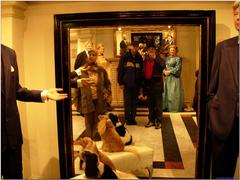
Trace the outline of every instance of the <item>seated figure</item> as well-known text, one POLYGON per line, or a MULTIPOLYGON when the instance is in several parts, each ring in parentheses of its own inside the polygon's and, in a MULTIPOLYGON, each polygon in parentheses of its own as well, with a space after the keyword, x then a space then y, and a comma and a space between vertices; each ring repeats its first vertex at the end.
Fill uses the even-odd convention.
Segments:
POLYGON ((125 179, 123 178, 130 179, 137 179, 134 175, 116 170, 115 166, 114 165, 110 159, 104 154, 100 151, 98 149, 94 141, 92 141, 89 137, 85 137, 80 139, 80 145, 81 145, 83 149, 81 153, 80 154, 80 160, 81 158, 80 165, 80 169, 83 169, 85 173, 85 178, 98 179, 125 179))
POLYGON ((112 114, 114 113, 110 113, 108 116, 110 120, 111 120, 113 125, 114 125, 115 129, 119 135, 121 139, 124 144, 124 145, 128 145, 132 144, 132 136, 129 132, 121 122, 118 117, 119 116, 112 114))

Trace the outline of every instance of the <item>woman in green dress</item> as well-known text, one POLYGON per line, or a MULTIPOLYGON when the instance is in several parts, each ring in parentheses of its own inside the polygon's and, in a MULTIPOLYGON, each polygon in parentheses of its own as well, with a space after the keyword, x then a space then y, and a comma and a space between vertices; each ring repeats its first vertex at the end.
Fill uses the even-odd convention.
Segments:
POLYGON ((163 102, 163 109, 165 109, 170 112, 179 112, 183 111, 184 99, 184 95, 181 77, 182 60, 181 57, 177 56, 177 46, 175 45, 170 45, 168 48, 169 56, 165 58, 165 61, 166 67, 163 72, 164 76, 164 83, 163 102))

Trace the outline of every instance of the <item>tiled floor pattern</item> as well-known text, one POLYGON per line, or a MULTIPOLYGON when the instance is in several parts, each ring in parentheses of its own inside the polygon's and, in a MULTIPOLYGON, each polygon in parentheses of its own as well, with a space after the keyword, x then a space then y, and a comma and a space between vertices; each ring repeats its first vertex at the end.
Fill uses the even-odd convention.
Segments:
MULTIPOLYGON (((164 117, 161 129, 155 129, 154 127, 146 128, 144 126, 148 120, 147 115, 148 113, 146 108, 139 108, 136 119, 138 125, 130 126, 126 125, 126 127, 133 137, 135 143, 141 142, 154 149, 153 174, 153 178, 193 178, 195 171, 196 148, 197 136, 197 130, 198 130, 196 122, 195 114, 194 112, 186 113, 172 113, 164 112, 164 117)), ((73 138, 74 140, 81 134, 84 129, 84 119, 82 116, 78 116, 76 112, 73 112, 73 138)), ((138 170, 140 171, 134 172, 138 177, 147 177, 147 170, 138 170)), ((79 170, 79 158, 75 158, 75 170, 76 174, 82 173, 79 170)), ((117 114, 121 117, 123 117, 123 112, 121 108, 115 108, 113 113, 117 114)), ((74 145, 74 149, 77 156, 78 147, 80 146, 74 145)))

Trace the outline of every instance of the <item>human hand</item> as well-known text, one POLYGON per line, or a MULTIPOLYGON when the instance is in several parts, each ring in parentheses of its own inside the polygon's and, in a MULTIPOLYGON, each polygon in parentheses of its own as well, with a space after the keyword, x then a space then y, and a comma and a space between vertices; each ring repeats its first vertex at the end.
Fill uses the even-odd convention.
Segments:
POLYGON ((171 74, 170 70, 164 70, 163 72, 165 76, 169 76, 171 74))
POLYGON ((93 80, 89 78, 81 78, 80 80, 81 84, 87 86, 91 84, 93 84, 93 80))
POLYGON ((108 93, 103 93, 103 98, 105 101, 108 97, 108 93))
POLYGON ((82 72, 88 71, 87 70, 87 68, 83 66, 82 66, 77 69, 82 72))
POLYGON ((63 89, 61 88, 52 88, 48 90, 47 89, 47 93, 46 95, 48 99, 55 100, 55 101, 62 100, 68 97, 68 94, 64 93, 57 93, 63 91, 63 89))

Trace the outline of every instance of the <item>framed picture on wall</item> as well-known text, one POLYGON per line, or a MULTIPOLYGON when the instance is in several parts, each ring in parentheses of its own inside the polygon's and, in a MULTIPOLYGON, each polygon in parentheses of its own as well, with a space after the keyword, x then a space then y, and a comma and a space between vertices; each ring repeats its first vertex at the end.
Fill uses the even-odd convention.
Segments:
POLYGON ((151 43, 151 44, 155 44, 156 47, 160 46, 162 41, 162 34, 161 32, 151 33, 153 32, 149 33, 144 33, 140 32, 142 33, 131 33, 131 42, 136 41, 142 44, 143 44, 144 47, 151 43))
POLYGON ((139 47, 143 48, 143 51, 146 51, 147 49, 148 44, 154 44, 157 50, 157 53, 161 54, 164 56, 166 56, 168 52, 168 46, 172 44, 176 44, 176 35, 175 30, 172 26, 171 28, 173 29, 164 29, 158 32, 132 32, 131 35, 131 40, 132 42, 135 41, 139 42, 139 47))

